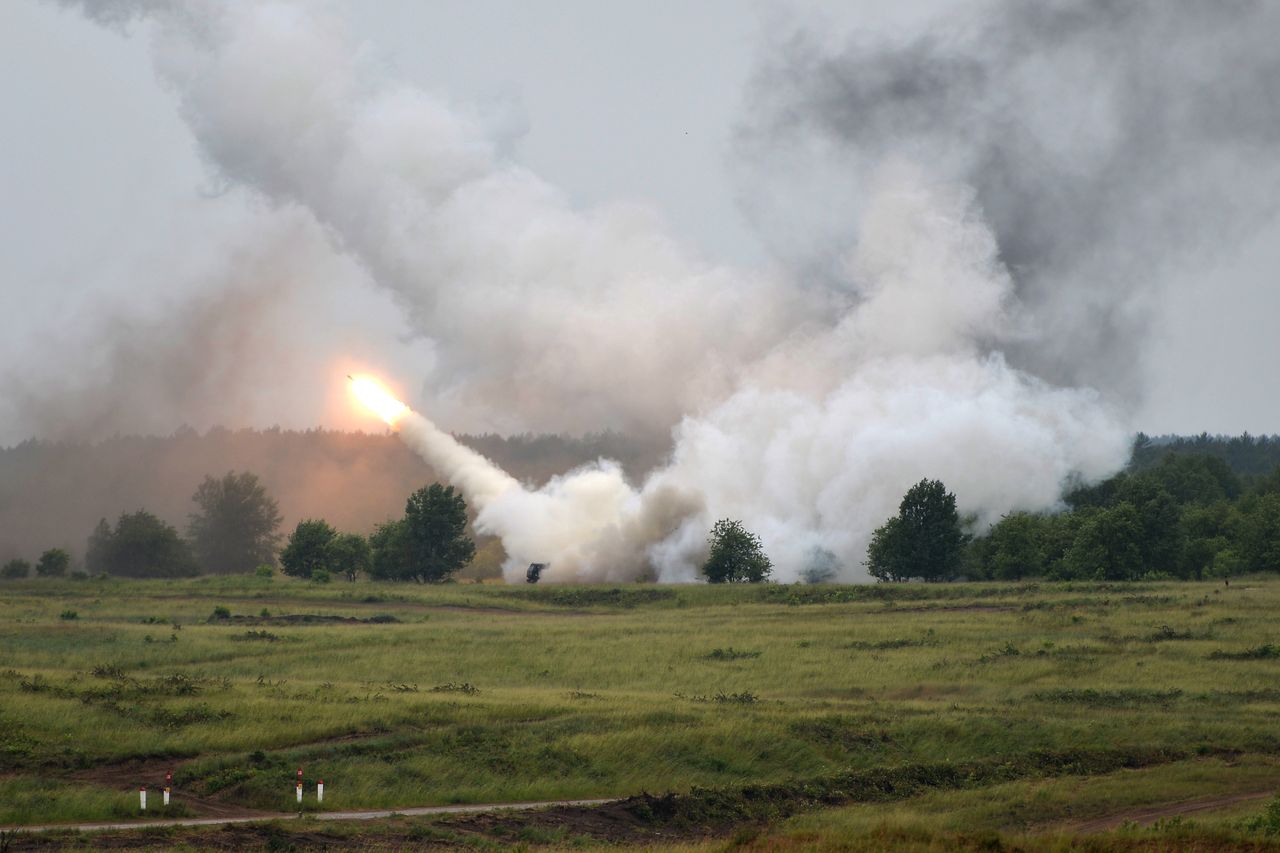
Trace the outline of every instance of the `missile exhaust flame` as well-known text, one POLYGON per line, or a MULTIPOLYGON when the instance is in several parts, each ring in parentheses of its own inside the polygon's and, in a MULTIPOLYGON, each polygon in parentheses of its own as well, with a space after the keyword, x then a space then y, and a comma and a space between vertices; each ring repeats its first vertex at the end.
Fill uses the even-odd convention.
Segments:
POLYGON ((398 422, 409 410, 407 406, 397 399, 376 380, 366 376, 354 377, 348 374, 353 394, 367 408, 376 414, 390 426, 396 427, 398 422))

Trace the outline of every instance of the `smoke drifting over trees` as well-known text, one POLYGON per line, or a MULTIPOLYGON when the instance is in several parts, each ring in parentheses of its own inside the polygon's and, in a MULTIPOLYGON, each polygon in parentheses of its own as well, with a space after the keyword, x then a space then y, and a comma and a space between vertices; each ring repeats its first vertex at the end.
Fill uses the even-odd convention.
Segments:
POLYGON ((647 211, 620 204, 576 211, 558 189, 509 159, 481 116, 394 80, 324 7, 287 1, 227 4, 201 0, 66 1, 111 27, 144 20, 156 65, 217 180, 290 213, 361 267, 399 306, 411 331, 430 343, 417 409, 444 426, 484 411, 515 430, 673 432, 671 460, 637 484, 606 460, 530 489, 452 442, 434 423, 412 421, 405 437, 468 495, 483 530, 503 537, 513 576, 529 561, 549 561, 548 580, 694 579, 713 519, 733 517, 759 535, 783 582, 802 576, 817 553, 845 579, 860 579, 869 535, 912 482, 936 476, 957 494, 960 512, 991 522, 1007 511, 1051 509, 1070 479, 1097 480, 1124 464, 1128 449, 1123 362, 1140 347, 1144 304, 1165 265, 1197 253, 1268 209, 1278 119, 1266 88, 1277 63, 1266 40, 1276 13, 1258 3, 1233 2, 1212 10, 1192 3, 996 3, 976 18, 898 44, 831 46, 797 35, 760 72, 742 142, 745 160, 758 166, 743 194, 787 265, 765 273, 702 262, 647 211))

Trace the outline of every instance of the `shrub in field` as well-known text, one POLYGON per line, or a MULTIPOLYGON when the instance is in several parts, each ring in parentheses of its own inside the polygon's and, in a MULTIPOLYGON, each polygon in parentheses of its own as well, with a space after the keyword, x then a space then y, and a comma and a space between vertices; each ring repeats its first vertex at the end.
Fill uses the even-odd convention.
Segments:
POLYGON ((45 551, 41 554, 35 567, 37 577, 61 577, 65 575, 70 564, 70 556, 64 549, 54 548, 45 551))
POLYGON ((704 656, 707 660, 729 661, 743 659, 751 659, 760 657, 762 653, 757 650, 738 650, 731 647, 725 648, 716 648, 704 656))
POLYGON ((255 576, 259 578, 268 579, 272 578, 274 575, 274 571, 273 567, 267 564, 263 564, 258 566, 255 572, 255 576))
POLYGON ((70 609, 65 609, 60 614, 60 619, 69 621, 78 619, 78 615, 77 611, 70 609))
POLYGON ((148 512, 140 510, 133 513, 122 513, 113 530, 103 518, 89 538, 86 554, 86 564, 90 571, 108 573, 115 576, 150 578, 155 577, 167 578, 193 576, 199 572, 188 544, 180 538, 175 528, 148 512))
POLYGON ((210 617, 210 621, 231 619, 231 613, 229 608, 219 605, 214 608, 210 617))
POLYGON ((12 580, 17 579, 22 579, 28 577, 32 565, 26 560, 16 558, 8 561, 4 565, 0 570, 0 579, 12 580))
POLYGON ((759 697, 748 690, 737 693, 727 694, 723 692, 718 692, 711 700, 715 702, 725 704, 753 704, 759 701, 759 697))
POLYGON ((276 642, 281 639, 278 635, 264 630, 249 630, 243 634, 232 637, 232 641, 255 641, 276 642))
POLYGON ((469 682, 465 682, 457 683, 452 682, 431 687, 431 692, 438 693, 446 693, 459 692, 468 695, 474 695, 480 693, 479 689, 469 682))
POLYGON ((1270 802, 1262 814, 1246 822, 1245 827, 1248 831, 1260 833, 1270 836, 1280 835, 1280 795, 1276 795, 1270 802))

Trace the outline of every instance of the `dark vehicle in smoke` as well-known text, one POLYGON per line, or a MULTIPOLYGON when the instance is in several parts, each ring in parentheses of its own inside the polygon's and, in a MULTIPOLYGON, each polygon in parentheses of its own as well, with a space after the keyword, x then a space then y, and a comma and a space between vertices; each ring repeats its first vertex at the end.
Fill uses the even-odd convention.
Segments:
POLYGON ((548 564, 535 562, 530 564, 526 573, 526 579, 527 583, 533 584, 538 582, 542 573, 548 564))

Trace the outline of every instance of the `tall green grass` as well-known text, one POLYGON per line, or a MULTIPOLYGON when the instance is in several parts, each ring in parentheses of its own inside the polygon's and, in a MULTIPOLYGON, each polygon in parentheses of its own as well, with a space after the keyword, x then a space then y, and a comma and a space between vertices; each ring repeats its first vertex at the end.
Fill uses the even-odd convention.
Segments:
POLYGON ((118 817, 120 797, 175 767, 178 791, 261 809, 293 809, 293 773, 326 780, 326 807, 337 809, 600 796, 780 782, 878 767, 1013 758, 1035 750, 1175 748, 1192 752, 1279 754, 1277 660, 1238 653, 1276 643, 1280 583, 1269 578, 1214 584, 978 584, 847 587, 509 587, 476 585, 310 584, 283 578, 234 577, 173 581, 29 581, 0 584, 0 773, 15 792, 56 781, 56 796, 0 798, 0 823, 118 817), (363 619, 353 623, 291 620, 306 615, 363 619))

